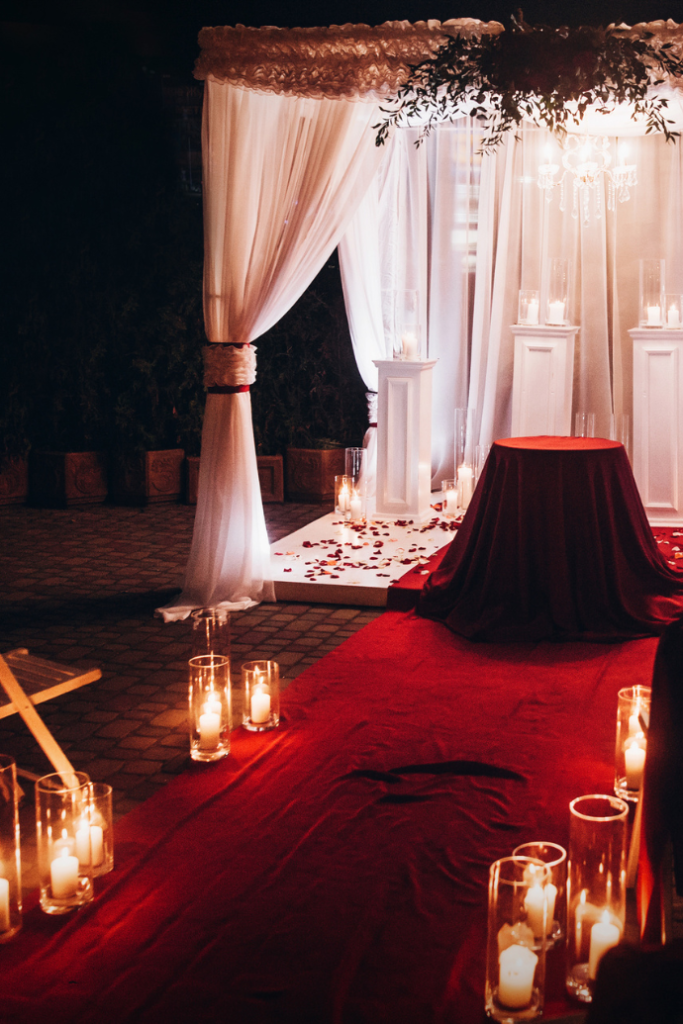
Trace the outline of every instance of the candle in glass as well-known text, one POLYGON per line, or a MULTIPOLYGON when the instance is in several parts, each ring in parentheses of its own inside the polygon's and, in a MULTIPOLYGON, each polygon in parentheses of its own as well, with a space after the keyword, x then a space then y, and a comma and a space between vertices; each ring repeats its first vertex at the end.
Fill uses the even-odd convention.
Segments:
POLYGON ((415 361, 418 357, 418 342, 416 334, 411 331, 405 331, 402 336, 402 352, 404 360, 415 361))
POLYGON ((646 755, 645 742, 642 732, 640 734, 627 742, 624 750, 624 754, 626 777, 626 782, 628 790, 640 790, 646 755))
POLYGON ((350 516, 352 520, 359 520, 362 516, 362 499, 360 494, 354 489, 352 492, 349 505, 350 516))
POLYGON ((10 902, 9 881, 4 877, 0 877, 0 932, 6 932, 11 928, 10 909, 10 902))
POLYGON ((473 492, 473 470, 471 466, 463 465, 458 470, 458 483, 460 494, 460 504, 463 510, 467 509, 471 500, 473 492))
POLYGON ((62 899, 74 896, 78 888, 79 858, 69 854, 67 846, 63 846, 58 856, 52 860, 50 869, 52 896, 56 899, 62 899))
POLYGON ((525 946, 514 944, 503 950, 499 957, 500 968, 499 973, 498 1000, 502 1005, 511 1009, 517 1009, 526 1007, 531 1003, 535 970, 539 958, 532 950, 525 946))
POLYGON ((588 974, 591 980, 595 980, 600 960, 607 950, 618 945, 621 938, 621 932, 618 926, 611 922, 609 910, 604 910, 600 920, 591 927, 588 974))
POLYGON ((565 302, 560 300, 548 303, 548 323, 552 325, 560 325, 564 324, 565 316, 565 302))
POLYGON ((253 691, 250 704, 251 708, 251 721, 255 724, 262 724, 268 722, 270 715, 270 710, 271 704, 270 695, 262 684, 258 684, 253 691))
POLYGON ((647 305, 647 312, 648 326, 660 326, 661 322, 661 307, 658 305, 647 305))

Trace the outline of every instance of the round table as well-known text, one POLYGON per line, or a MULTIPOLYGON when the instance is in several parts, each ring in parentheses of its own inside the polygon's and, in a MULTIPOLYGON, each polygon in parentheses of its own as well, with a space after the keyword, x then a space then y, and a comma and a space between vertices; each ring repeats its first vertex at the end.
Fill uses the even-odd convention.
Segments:
POLYGON ((668 567, 653 538, 623 444, 603 439, 540 436, 495 441, 464 520, 438 570, 429 577, 418 605, 418 613, 442 621, 456 632, 471 639, 499 641, 557 639, 615 640, 655 634, 683 613, 683 575, 668 567))

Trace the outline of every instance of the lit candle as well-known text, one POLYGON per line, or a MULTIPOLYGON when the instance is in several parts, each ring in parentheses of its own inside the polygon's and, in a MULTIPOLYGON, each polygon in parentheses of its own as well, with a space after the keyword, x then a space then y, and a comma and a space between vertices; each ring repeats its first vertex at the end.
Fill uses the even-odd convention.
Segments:
POLYGON ((680 320, 679 311, 676 306, 673 305, 669 307, 667 314, 667 326, 671 328, 676 328, 680 326, 680 320))
POLYGON ((463 465, 458 470, 458 481, 460 492, 460 504, 463 509, 467 509, 473 494, 473 470, 471 466, 463 465))
POLYGON ((548 324, 564 324, 565 316, 565 302, 562 300, 548 302, 548 324))
POLYGON ((535 968, 538 961, 537 955, 528 947, 520 945, 512 945, 505 949, 499 956, 499 976, 498 999, 500 1003, 511 1009, 518 1009, 529 1005, 531 1001, 535 968))
POLYGON ((344 513, 349 511, 349 503, 350 499, 348 487, 345 483, 339 491, 338 502, 339 511, 344 513))
POLYGON ((543 925, 544 905, 547 906, 546 915, 546 935, 551 933, 553 924, 557 889, 551 882, 544 886, 535 884, 528 889, 524 901, 528 922, 536 937, 543 936, 543 925))
POLYGON ((456 515, 458 504, 458 496, 456 488, 449 488, 446 493, 444 513, 450 515, 456 515))
POLYGON ((70 897, 76 893, 78 886, 78 879, 79 861, 77 856, 70 855, 67 847, 63 846, 60 855, 51 862, 51 878, 52 896, 56 899, 62 899, 70 897))
POLYGON ((268 722, 270 717, 271 699, 270 695, 263 687, 259 687, 252 692, 251 701, 251 721, 255 724, 263 724, 268 722))
POLYGON ((605 910, 602 915, 602 919, 592 926, 591 930, 589 960, 589 978, 595 980, 600 960, 607 950, 618 945, 621 935, 619 927, 610 922, 610 916, 609 911, 605 910))
POLYGON ((402 336, 402 350, 403 358, 407 360, 416 360, 418 356, 418 352, 417 337, 415 333, 411 332, 405 332, 402 336))
POLYGON ((529 301, 527 308, 527 315, 526 322, 530 325, 537 325, 539 321, 539 303, 537 299, 534 299, 529 301))
POLYGON ((361 496, 354 490, 350 499, 349 506, 351 519, 356 520, 361 518, 362 510, 362 503, 361 496))
POLYGON ((655 305, 647 305, 647 321, 649 326, 660 326, 661 320, 661 309, 659 304, 655 305))
POLYGON ((624 750, 626 778, 626 785, 629 790, 639 790, 641 784, 645 761, 646 751, 643 738, 634 737, 626 743, 624 750))
POLYGON ((9 930, 11 925, 10 914, 9 889, 9 882, 5 877, 0 877, 0 932, 5 932, 9 930))
MULTIPOLYGON (((220 738, 221 720, 220 712, 213 710, 206 710, 199 717, 199 748, 204 750, 215 749, 218 744, 220 738)), ((207 709, 208 705, 203 707, 207 709)))
POLYGON ((91 858, 91 843, 90 830, 87 822, 81 825, 76 832, 76 855, 80 864, 89 865, 91 858))

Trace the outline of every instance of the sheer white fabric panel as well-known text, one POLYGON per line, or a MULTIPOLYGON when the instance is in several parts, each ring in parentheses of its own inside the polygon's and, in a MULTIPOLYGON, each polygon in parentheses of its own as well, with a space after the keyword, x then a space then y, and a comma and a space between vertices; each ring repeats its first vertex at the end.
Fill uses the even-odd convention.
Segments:
POLYGON ((378 117, 378 103, 340 99, 312 99, 255 92, 210 80, 206 84, 203 140, 205 197, 205 320, 209 340, 240 342, 252 340, 269 330, 305 291, 338 243, 373 177, 383 152, 376 147, 371 126, 378 117))
POLYGON ((198 499, 193 542, 187 566, 183 592, 172 607, 161 610, 167 621, 187 617, 194 608, 220 605, 232 609, 247 608, 259 601, 275 600, 273 583, 270 579, 270 552, 263 514, 253 437, 250 394, 246 393, 227 395, 209 393, 207 397, 203 426, 198 499))
MULTIPOLYGON (((205 236, 204 311, 206 334, 212 343, 248 343, 267 331, 288 311, 312 281, 336 246, 371 182, 382 154, 375 145, 371 126, 377 118, 378 102, 285 96, 256 92, 208 79, 205 88, 203 127, 204 217, 205 236)), ((198 503, 191 551, 182 595, 160 613, 167 619, 187 616, 193 607, 215 604, 239 607, 274 598, 266 530, 259 487, 249 397, 243 394, 208 394, 203 433, 198 503)))

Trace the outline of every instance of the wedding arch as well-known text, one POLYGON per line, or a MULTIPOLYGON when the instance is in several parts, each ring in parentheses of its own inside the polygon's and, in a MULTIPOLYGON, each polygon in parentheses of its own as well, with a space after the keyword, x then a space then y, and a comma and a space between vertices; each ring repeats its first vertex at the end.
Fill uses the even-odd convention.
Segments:
MULTIPOLYGON (((357 364, 370 394, 377 389, 375 360, 389 357, 405 293, 416 292, 428 357, 439 359, 433 399, 432 472, 435 484, 453 471, 453 408, 470 407, 474 442, 483 444, 510 433, 513 344, 508 325, 516 321, 518 289, 542 286, 550 256, 569 257, 575 270, 572 289, 574 320, 581 328, 575 368, 575 400, 596 413, 598 433, 607 433, 609 417, 630 407, 633 389, 628 330, 637 323, 637 261, 640 256, 664 256, 683 293, 683 161, 680 150, 619 109, 590 130, 621 141, 627 135, 640 180, 627 203, 585 219, 560 208, 536 185, 545 147, 558 145, 546 128, 526 119, 496 147, 482 154, 482 127, 467 108, 450 112, 420 144, 421 121, 409 118, 390 132, 386 145, 375 145, 384 108, 409 78, 411 68, 432 57, 450 38, 477 40, 504 32, 501 24, 462 20, 296 29, 228 27, 202 29, 195 77, 205 81, 202 139, 205 247, 204 291, 206 404, 194 535, 182 595, 160 613, 167 619, 186 617, 194 607, 221 604, 236 608, 274 599, 269 550, 258 480, 249 391, 256 376, 256 340, 288 312, 338 246, 346 309, 357 364)), ((679 57, 683 49, 683 30, 670 21, 628 29, 634 38, 667 43, 679 57)), ((655 87, 667 100, 674 127, 683 122, 683 81, 671 79, 655 87)))

